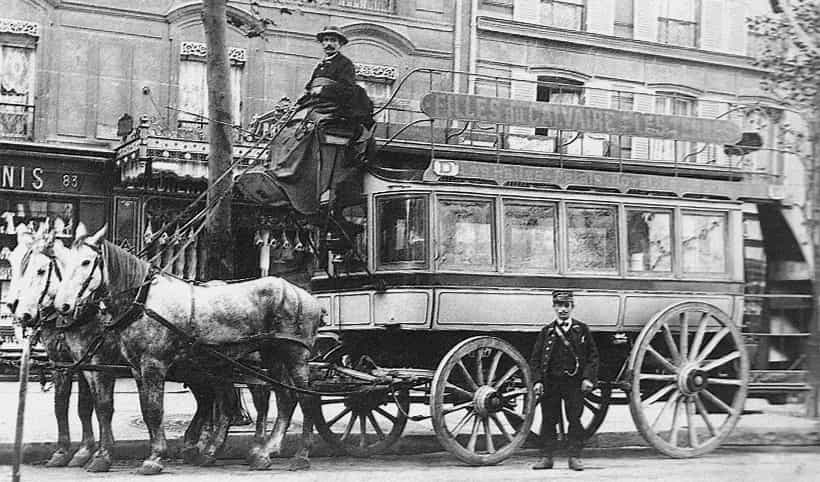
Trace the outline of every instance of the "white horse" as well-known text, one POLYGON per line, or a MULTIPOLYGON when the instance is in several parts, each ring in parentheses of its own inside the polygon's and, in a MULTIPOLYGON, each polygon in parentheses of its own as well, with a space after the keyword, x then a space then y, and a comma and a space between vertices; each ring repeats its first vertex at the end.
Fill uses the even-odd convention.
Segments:
MULTIPOLYGON (((167 444, 162 426, 164 384, 172 367, 191 376, 231 376, 232 367, 191 346, 186 338, 191 335, 200 344, 216 347, 227 355, 238 359, 256 351, 269 374, 278 374, 283 364, 292 384, 306 390, 309 382, 309 356, 324 313, 318 301, 305 291, 279 278, 268 277, 240 283, 206 286, 186 282, 169 274, 154 271, 147 262, 104 240, 105 227, 92 236, 79 227, 68 256, 63 278, 58 288, 54 304, 62 315, 69 316, 104 303, 113 318, 122 320, 119 329, 121 351, 130 365, 140 393, 141 408, 151 441, 151 452, 138 471, 143 474, 156 474, 163 470, 162 459, 167 455, 167 444), (165 325, 161 320, 167 320, 174 328, 165 325), (125 316, 133 308, 133 316, 125 316)), ((251 451, 252 468, 266 468, 270 463, 269 454, 278 452, 295 408, 295 400, 278 389, 276 398, 280 408, 272 435, 256 442, 251 451)), ((312 437, 313 418, 318 412, 318 398, 302 393, 296 395, 304 416, 301 447, 289 465, 292 470, 308 468, 312 437)))

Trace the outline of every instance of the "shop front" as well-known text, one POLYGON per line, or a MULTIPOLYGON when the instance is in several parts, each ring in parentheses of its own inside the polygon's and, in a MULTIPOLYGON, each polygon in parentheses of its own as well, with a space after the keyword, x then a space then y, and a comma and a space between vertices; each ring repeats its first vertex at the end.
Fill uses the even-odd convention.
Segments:
POLYGON ((99 229, 108 218, 111 187, 110 162, 113 152, 106 149, 90 149, 39 144, 0 141, 0 342, 9 340, 13 335, 11 315, 7 305, 10 286, 11 272, 10 256, 17 246, 18 235, 24 232, 37 230, 42 223, 47 223, 66 244, 71 239, 78 222, 83 222, 91 229, 99 229))

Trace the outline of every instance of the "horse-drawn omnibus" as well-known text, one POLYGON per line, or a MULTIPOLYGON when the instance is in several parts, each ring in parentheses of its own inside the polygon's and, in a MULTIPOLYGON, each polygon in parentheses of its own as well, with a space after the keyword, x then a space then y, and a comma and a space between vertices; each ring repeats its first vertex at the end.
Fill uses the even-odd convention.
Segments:
MULTIPOLYGON (((464 75, 491 95, 473 96, 446 92, 456 73, 415 71, 399 84, 391 101, 379 112, 381 143, 367 162, 360 198, 338 208, 341 217, 320 237, 322 270, 315 273, 309 286, 330 315, 322 334, 342 342, 323 357, 330 364, 316 384, 394 382, 395 389, 324 398, 325 415, 317 427, 324 438, 351 455, 377 454, 398 440, 416 403, 429 404, 434 431, 443 446, 463 461, 473 464, 497 463, 521 445, 532 427, 534 399, 527 360, 537 332, 551 317, 550 293, 557 288, 575 291, 577 317, 592 326, 602 358, 600 386, 586 398, 585 428, 589 436, 599 428, 613 399, 628 403, 637 428, 651 446, 673 457, 699 456, 725 441, 743 411, 751 367, 740 331, 744 310, 744 213, 751 205, 777 205, 779 177, 768 166, 750 163, 749 151, 723 149, 740 139, 740 132, 727 121, 650 116, 609 110, 527 103, 502 98, 516 87, 511 80, 464 75), (667 150, 692 154, 653 160, 652 152, 667 150), (641 146, 647 158, 634 158, 641 146), (623 153, 631 145, 634 157, 623 153), (588 134, 608 127, 605 134, 588 134)), ((586 97, 615 95, 608 92, 585 92, 586 97)), ((550 89, 579 89, 555 84, 550 89)))

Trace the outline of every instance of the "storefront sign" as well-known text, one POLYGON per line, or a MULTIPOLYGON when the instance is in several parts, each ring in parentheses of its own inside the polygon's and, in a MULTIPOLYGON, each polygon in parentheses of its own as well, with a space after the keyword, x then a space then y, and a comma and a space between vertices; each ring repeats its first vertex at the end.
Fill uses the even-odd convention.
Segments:
POLYGON ((724 120, 633 112, 573 105, 565 105, 474 95, 443 92, 430 92, 421 99, 421 110, 429 116, 438 119, 446 119, 489 122, 513 126, 546 127, 575 131, 602 133, 608 134, 670 139, 721 144, 734 144, 741 139, 741 132, 734 123, 724 120))
POLYGON ((74 194, 101 194, 105 190, 103 177, 105 172, 101 169, 97 172, 89 172, 91 166, 68 162, 56 162, 51 165, 47 163, 21 161, 16 163, 7 162, 0 164, 0 189, 5 190, 74 194))
POLYGON ((44 187, 43 176, 43 167, 37 167, 29 168, 25 166, 4 165, 0 165, 0 188, 11 189, 21 189, 40 190, 44 187))
POLYGON ((766 183, 745 181, 740 182, 654 175, 648 174, 610 172, 503 164, 458 160, 434 159, 423 178, 428 181, 436 181, 441 176, 456 176, 460 178, 490 180, 501 186, 512 182, 555 186, 562 189, 572 186, 616 189, 624 194, 631 191, 654 192, 667 192, 682 195, 692 194, 723 197, 730 199, 774 199, 779 197, 766 183))

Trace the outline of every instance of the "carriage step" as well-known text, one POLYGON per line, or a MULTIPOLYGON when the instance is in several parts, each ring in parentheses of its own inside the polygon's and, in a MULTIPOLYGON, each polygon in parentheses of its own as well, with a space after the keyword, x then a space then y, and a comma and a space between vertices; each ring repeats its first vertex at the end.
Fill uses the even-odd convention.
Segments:
POLYGON ((751 370, 750 374, 749 393, 793 392, 806 391, 811 389, 808 380, 808 371, 802 370, 751 370))

